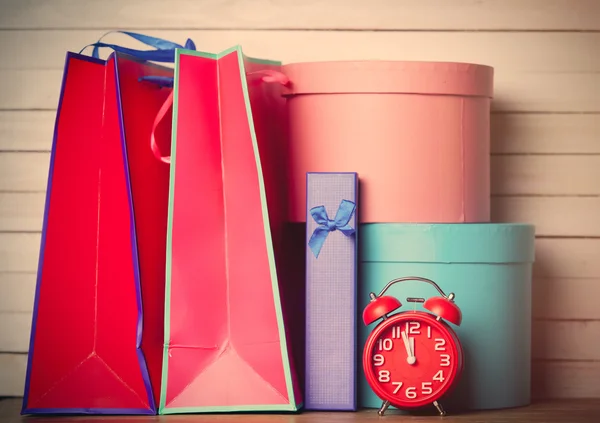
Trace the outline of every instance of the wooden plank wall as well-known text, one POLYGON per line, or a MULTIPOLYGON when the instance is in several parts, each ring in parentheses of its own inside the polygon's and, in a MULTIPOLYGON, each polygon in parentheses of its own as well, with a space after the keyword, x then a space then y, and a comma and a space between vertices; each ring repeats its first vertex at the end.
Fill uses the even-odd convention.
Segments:
MULTIPOLYGON (((111 29, 132 29, 183 43, 190 36, 201 50, 218 51, 240 43, 248 55, 281 60, 285 62, 351 59, 443 60, 479 63, 495 66, 495 95, 492 118, 492 163, 493 219, 500 222, 527 221, 537 225, 537 260, 534 271, 534 316, 533 381, 535 397, 600 397, 600 230, 600 0, 371 0, 367 2, 336 0, 196 0, 3 0, 0 5, 0 116, 0 395, 22 395, 50 147, 66 50, 77 51, 111 29)), ((108 35, 107 41, 124 41, 117 35, 108 35)))

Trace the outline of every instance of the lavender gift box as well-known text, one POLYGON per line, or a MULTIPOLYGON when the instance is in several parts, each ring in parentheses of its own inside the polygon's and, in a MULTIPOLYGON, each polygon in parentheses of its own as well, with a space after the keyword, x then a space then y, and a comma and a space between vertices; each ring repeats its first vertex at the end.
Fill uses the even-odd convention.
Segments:
POLYGON ((305 372, 305 410, 328 410, 353 411, 357 409, 357 237, 358 173, 309 173, 307 174, 306 257, 306 341, 305 372))

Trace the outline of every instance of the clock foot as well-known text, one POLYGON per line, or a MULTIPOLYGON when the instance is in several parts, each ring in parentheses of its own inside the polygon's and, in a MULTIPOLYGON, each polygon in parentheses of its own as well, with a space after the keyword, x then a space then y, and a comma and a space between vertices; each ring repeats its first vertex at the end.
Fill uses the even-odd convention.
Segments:
POLYGON ((383 416, 385 412, 391 404, 389 401, 384 401, 381 407, 378 412, 379 417, 380 416, 383 416))
POLYGON ((441 416, 445 416, 446 414, 446 413, 441 404, 436 401, 434 401, 433 404, 436 408, 440 415, 441 416))

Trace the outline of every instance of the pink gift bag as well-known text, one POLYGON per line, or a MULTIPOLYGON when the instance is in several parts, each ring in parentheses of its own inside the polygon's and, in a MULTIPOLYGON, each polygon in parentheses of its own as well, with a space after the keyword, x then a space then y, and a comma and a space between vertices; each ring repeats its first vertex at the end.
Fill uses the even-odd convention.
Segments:
POLYGON ((282 279, 282 230, 285 208, 283 169, 279 155, 283 146, 279 124, 283 122, 284 102, 281 92, 285 79, 278 80, 278 63, 249 59, 243 55, 240 48, 233 48, 217 55, 187 50, 177 50, 173 108, 173 133, 170 158, 171 180, 167 237, 167 272, 165 341, 159 414, 208 412, 297 410, 302 402, 292 358, 280 290, 286 285, 282 279))
POLYGON ((305 222, 305 172, 357 172, 361 179, 361 223, 386 222, 486 222, 490 220, 489 121, 493 82, 493 67, 462 63, 365 61, 343 62, 288 63, 282 70, 291 81, 285 89, 289 111, 289 166, 291 177, 288 195, 290 221, 305 222))

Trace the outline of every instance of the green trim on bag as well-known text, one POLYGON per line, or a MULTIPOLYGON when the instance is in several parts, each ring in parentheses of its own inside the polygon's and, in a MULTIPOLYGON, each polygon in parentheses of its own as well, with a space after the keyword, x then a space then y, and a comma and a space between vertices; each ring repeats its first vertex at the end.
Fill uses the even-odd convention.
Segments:
POLYGON ((262 207, 263 222, 268 253, 271 275, 272 290, 278 323, 278 327, 280 339, 281 356, 285 374, 288 397, 288 399, 292 405, 296 403, 292 377, 291 374, 291 358, 288 353, 287 346, 287 339, 285 331, 282 308, 278 279, 275 262, 267 203, 262 168, 253 118, 245 70, 244 57, 241 47, 237 46, 237 52, 243 93, 246 106, 249 127, 256 163, 257 171, 262 207))
POLYGON ((298 407, 290 404, 282 404, 278 405, 268 404, 263 405, 230 406, 200 407, 179 407, 166 409, 161 413, 164 415, 170 414, 201 413, 232 412, 255 411, 298 411, 298 407))
POLYGON ((172 237, 173 221, 176 154, 177 127, 178 107, 179 75, 179 65, 181 52, 178 48, 175 53, 174 72, 172 126, 172 136, 170 162, 170 173, 167 228, 166 263, 165 309, 164 312, 164 329, 163 356, 160 398, 158 410, 159 415, 166 408, 166 401, 168 374, 168 359, 170 339, 170 311, 171 289, 172 249, 172 237))
POLYGON ((244 55, 241 51, 241 47, 240 46, 240 51, 242 55, 243 59, 244 59, 253 63, 260 64, 277 66, 281 66, 282 62, 273 60, 263 59, 256 58, 244 55))

